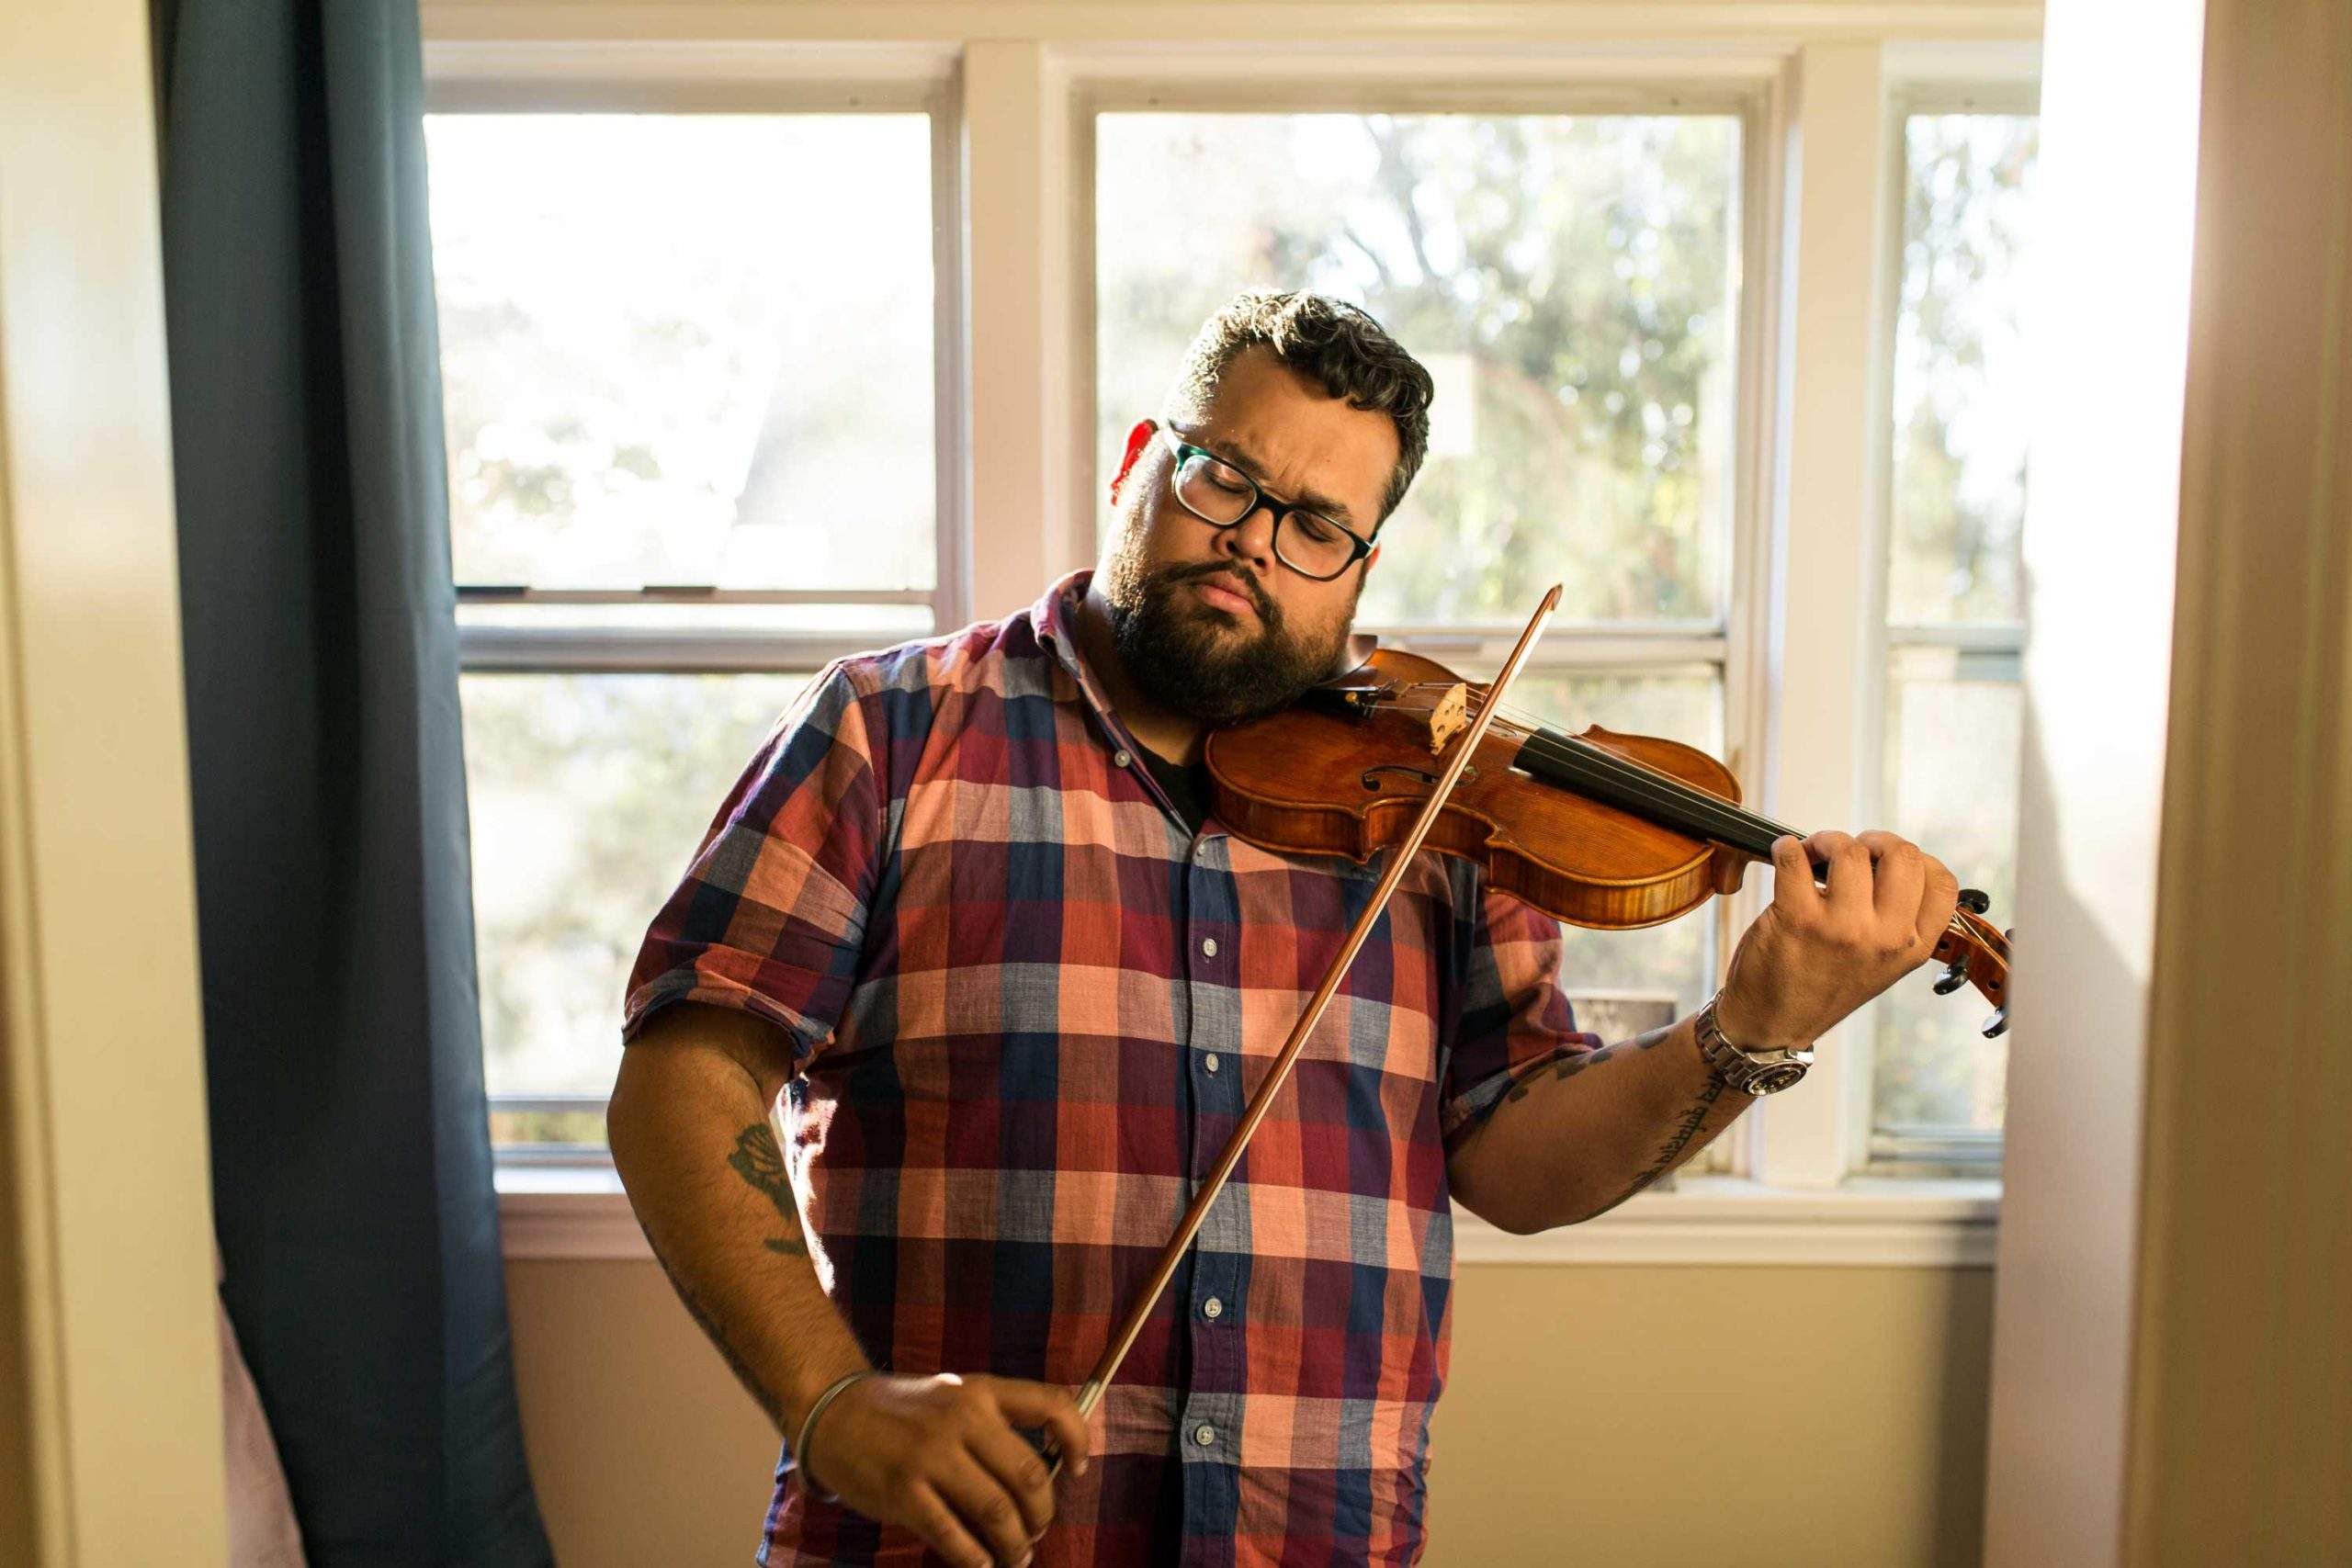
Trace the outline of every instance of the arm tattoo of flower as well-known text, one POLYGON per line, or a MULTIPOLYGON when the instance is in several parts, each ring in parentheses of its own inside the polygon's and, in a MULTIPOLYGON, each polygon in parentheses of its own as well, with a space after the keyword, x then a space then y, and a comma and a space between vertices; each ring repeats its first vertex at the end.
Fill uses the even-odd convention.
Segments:
MULTIPOLYGON (((794 1233, 801 1228, 789 1176, 770 1124, 763 1120, 743 1129, 727 1162, 746 1183, 766 1197, 794 1233)), ((808 1258, 808 1247, 796 1234, 780 1238, 765 1238, 763 1244, 769 1250, 786 1256, 808 1258)))

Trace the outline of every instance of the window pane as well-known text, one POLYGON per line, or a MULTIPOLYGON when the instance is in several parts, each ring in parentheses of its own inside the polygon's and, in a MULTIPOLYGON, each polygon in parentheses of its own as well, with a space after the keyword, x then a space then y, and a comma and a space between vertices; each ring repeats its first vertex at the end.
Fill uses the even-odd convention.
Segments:
POLYGON ((2025 502, 2028 400, 2019 329, 2021 258, 2030 234, 2030 186, 2038 136, 2032 116, 1952 115, 1910 116, 1905 122, 1906 190, 1903 271, 1896 344, 1889 616, 1895 624, 2022 620, 2018 539, 2025 502))
POLYGON ((1369 622, 1520 624, 1540 587, 1565 577, 1564 620, 1718 619, 1729 525, 1740 149, 1737 118, 1724 116, 1408 116, 1106 113, 1097 117, 1099 458, 1111 473, 1134 420, 1156 414, 1182 353, 1205 318, 1242 288, 1310 288, 1366 308, 1430 367, 1438 384, 1429 461, 1388 528, 1361 609, 1369 622))
POLYGON ((625 588, 657 582, 788 588, 929 589, 935 580, 931 125, 919 113, 834 116, 438 114, 426 120, 456 574, 459 582, 625 588))
MULTIPOLYGON (((1971 656, 1945 649, 1899 649, 1888 673, 1886 794, 1893 827, 1946 863, 1965 886, 1982 888, 1993 900, 1988 919, 2006 929, 2013 908, 2022 705, 2014 656, 1971 656)), ((1930 989, 1931 969, 1904 979, 1878 1002, 1873 1122, 1884 1131, 1907 1123, 1998 1129, 2005 1108, 2007 1040, 1984 1040, 1978 1031, 1991 1010, 1973 990, 1939 998, 1930 989)))
MULTIPOLYGON (((726 676, 470 674, 461 678, 487 1086, 491 1095, 606 1094, 618 1064, 618 1030, 626 976, 646 928, 684 872, 718 803, 809 675, 726 676)), ((526 1132, 557 1137, 556 1124, 526 1117, 526 1132)), ((601 1142, 601 1117, 578 1131, 601 1142)))

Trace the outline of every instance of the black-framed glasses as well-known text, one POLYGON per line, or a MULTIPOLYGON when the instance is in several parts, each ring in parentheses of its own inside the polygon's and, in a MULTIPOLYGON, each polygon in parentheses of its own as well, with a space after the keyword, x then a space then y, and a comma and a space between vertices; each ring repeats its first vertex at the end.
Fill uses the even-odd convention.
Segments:
POLYGON ((1276 558, 1291 570, 1317 581, 1338 578, 1372 551, 1374 543, 1317 511, 1269 498, 1249 475, 1204 448, 1188 443, 1164 424, 1159 434, 1176 456, 1170 488, 1179 502, 1196 517, 1219 528, 1234 527, 1262 506, 1273 516, 1272 547, 1276 558))

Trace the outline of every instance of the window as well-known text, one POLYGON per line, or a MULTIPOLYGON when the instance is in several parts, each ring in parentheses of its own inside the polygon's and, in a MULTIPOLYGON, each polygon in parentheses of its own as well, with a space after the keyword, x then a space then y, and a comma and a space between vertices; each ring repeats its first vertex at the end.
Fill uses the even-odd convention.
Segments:
MULTIPOLYGON (((1240 286, 1311 286, 1366 306, 1420 354, 1440 383, 1430 462, 1387 532, 1362 626, 1479 680, 1492 673, 1543 586, 1564 580, 1566 598, 1512 705, 1554 724, 1671 735, 1725 757, 1786 821, 1882 821, 1922 840, 2009 909, 2019 724, 2016 270, 2032 170, 2031 27, 1951 49, 1928 8, 1894 8, 1861 52, 1849 24, 1812 19, 1773 42, 1730 22, 1572 18, 1537 7, 1477 20, 1375 7, 1338 40, 1255 16, 1225 39, 1181 38, 1152 10, 1027 20, 979 0, 962 36, 940 38, 831 2, 742 17, 709 7, 656 42, 468 16, 428 18, 429 124, 489 1083, 505 1163, 600 1140, 623 969, 728 784, 808 676, 831 659, 1004 611, 1099 544, 1101 480, 1207 313, 1240 286), (1868 224, 1901 251, 1877 290, 1868 224), (1826 147, 1799 191, 1789 152, 1826 147), (1884 604, 1853 615, 1857 578, 1884 604), (1885 397, 1885 425, 1850 415, 1885 397)), ((1829 1189, 1856 1172, 1990 1173, 1997 1156, 2005 1053, 1974 1034, 1983 1010, 1916 976, 1842 1030, 1803 1091, 1761 1107, 1707 1157, 1780 1187, 1829 1189)), ((1598 1024, 1695 1006, 1763 895, 1762 875, 1699 916, 1638 933, 1568 932, 1566 981, 1598 1024)))
MULTIPOLYGON (((1428 461, 1382 536, 1383 550, 1359 608, 1359 627, 1440 658, 1473 680, 1490 676, 1545 586, 1565 580, 1562 609, 1515 689, 1512 709, 1574 732, 1592 723, 1723 750, 1743 127, 1737 114, 1445 114, 1178 112, 1106 107, 1095 117, 1097 459, 1113 472, 1133 421, 1159 412, 1167 382, 1202 321, 1242 287, 1309 287, 1366 308, 1429 366, 1438 385, 1428 461)), ((1565 976, 1574 990, 1673 993, 1688 1011, 1713 990, 1717 921, 1697 917, 1636 934, 1569 931, 1565 976)))
POLYGON ((427 122, 472 839, 486 1072, 496 1142, 547 1156, 602 1144, 624 980, 645 926, 677 879, 727 788, 808 677, 835 655, 930 633, 955 592, 940 525, 934 289, 934 115, 920 108, 857 113, 435 113, 427 122))
MULTIPOLYGON (((2018 678, 2024 614, 2018 540, 2026 490, 2025 396, 2019 328, 2020 257, 2028 243, 2037 122, 2030 113, 1948 112, 1922 105, 1901 116, 1904 192, 1900 280, 1894 344, 1884 664, 1883 815, 1894 829, 1930 847, 1964 882, 1991 895, 1994 919, 2013 906, 2022 702, 2018 678)), ((1984 1011, 1912 982, 1897 987, 1878 1003, 1870 1149, 1874 1164, 1962 1168, 1996 1164, 2005 1104, 2007 1039, 1984 1040, 1976 1031, 1984 1011)))

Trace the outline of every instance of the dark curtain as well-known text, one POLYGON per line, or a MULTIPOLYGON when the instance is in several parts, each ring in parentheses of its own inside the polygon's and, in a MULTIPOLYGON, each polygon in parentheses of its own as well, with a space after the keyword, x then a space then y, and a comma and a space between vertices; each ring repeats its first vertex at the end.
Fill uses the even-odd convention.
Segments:
POLYGON ((421 55, 415 0, 155 0, 154 40, 164 175, 164 241, 215 1201, 230 1310, 279 1445, 312 1564, 538 1563, 552 1561, 522 1451, 484 1110, 436 343, 423 144, 421 55))

